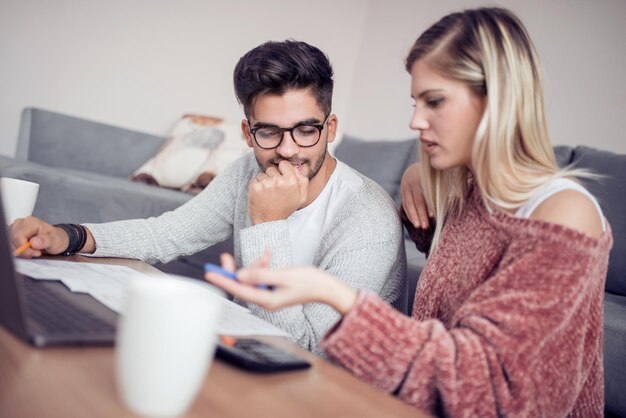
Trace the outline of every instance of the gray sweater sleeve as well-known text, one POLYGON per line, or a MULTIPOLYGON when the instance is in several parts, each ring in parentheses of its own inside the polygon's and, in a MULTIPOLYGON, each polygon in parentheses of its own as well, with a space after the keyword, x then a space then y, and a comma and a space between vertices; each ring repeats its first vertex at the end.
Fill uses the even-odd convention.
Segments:
MULTIPOLYGON (((404 287, 406 268, 402 230, 396 208, 392 201, 376 184, 366 179, 363 185, 346 204, 324 236, 315 256, 313 264, 334 275, 353 288, 369 290, 379 295, 389 303, 400 308, 405 297, 404 287)), ((247 304, 254 314, 287 331, 291 341, 321 357, 327 357, 318 345, 325 334, 339 319, 339 314, 327 305, 314 303, 305 305, 299 305, 271 312, 251 304, 247 304)), ((243 258, 245 266, 263 253, 266 243, 276 243, 279 252, 273 247, 272 267, 281 267, 292 265, 286 221, 258 225, 262 227, 245 235, 248 241, 243 245, 248 246, 250 259, 243 258)))
POLYGON ((96 250, 93 256, 100 257, 118 257, 139 259, 150 263, 159 262, 167 262, 179 256, 193 254, 216 243, 220 242, 232 235, 234 214, 240 201, 237 197, 244 192, 242 185, 247 186, 246 174, 257 166, 249 153, 230 166, 213 180, 205 190, 175 210, 163 214, 158 217, 120 221, 101 224, 86 224, 94 237, 96 244, 96 250))

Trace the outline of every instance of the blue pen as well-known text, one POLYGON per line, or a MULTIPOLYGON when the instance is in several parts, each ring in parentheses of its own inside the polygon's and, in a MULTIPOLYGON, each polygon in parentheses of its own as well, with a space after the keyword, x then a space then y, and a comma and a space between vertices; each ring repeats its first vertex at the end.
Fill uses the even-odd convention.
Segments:
MULTIPOLYGON (((237 277, 235 273, 227 270, 217 265, 211 263, 207 263, 204 265, 204 269, 205 273, 212 272, 213 272, 217 273, 234 280, 237 280, 237 277)), ((270 288, 266 285, 260 284, 262 285, 257 285, 257 288, 268 289, 270 288)))
POLYGON ((214 272, 222 275, 234 280, 237 280, 237 277, 235 273, 227 270, 217 265, 211 263, 207 263, 204 265, 204 269, 205 273, 212 272, 214 272))

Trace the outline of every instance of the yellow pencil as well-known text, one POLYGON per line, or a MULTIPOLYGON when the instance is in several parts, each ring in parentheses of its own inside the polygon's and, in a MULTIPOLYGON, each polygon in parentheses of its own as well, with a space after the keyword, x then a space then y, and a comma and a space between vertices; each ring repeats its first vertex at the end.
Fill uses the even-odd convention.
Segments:
POLYGON ((27 249, 31 247, 31 243, 29 240, 28 242, 24 244, 19 247, 14 251, 13 256, 18 256, 27 249))

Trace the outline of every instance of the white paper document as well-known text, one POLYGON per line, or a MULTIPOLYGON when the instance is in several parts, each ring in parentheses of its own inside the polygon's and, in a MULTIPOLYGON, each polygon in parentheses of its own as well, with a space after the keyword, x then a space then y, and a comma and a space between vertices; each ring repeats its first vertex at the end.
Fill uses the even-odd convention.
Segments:
MULTIPOLYGON (((119 314, 122 314, 126 303, 128 284, 137 277, 148 277, 153 280, 158 280, 160 276, 150 276, 125 266, 105 264, 70 262, 58 260, 36 260, 15 259, 16 269, 19 272, 35 279, 44 280, 57 280, 62 282, 73 292, 87 293, 106 306, 119 314)), ((271 324, 255 316, 247 309, 223 297, 223 314, 217 332, 222 335, 243 336, 263 335, 282 336, 287 336, 286 332, 271 324)))

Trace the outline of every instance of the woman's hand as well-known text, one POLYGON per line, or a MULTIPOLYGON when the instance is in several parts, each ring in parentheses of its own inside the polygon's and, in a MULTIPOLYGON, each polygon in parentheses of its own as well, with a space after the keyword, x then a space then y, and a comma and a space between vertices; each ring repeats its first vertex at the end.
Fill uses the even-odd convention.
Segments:
POLYGON ((401 197, 402 205, 408 218, 415 227, 426 229, 429 227, 429 217, 433 217, 432 211, 428 208, 421 185, 420 176, 420 168, 419 163, 414 163, 406 169, 401 181, 401 197))
MULTIPOLYGON (((347 313, 352 307, 356 299, 356 291, 345 284, 332 275, 314 267, 301 267, 277 269, 268 269, 270 255, 267 251, 262 258, 254 262, 250 267, 240 269, 237 273, 237 281, 214 272, 205 273, 206 280, 239 298, 256 304, 268 310, 274 310, 293 305, 317 302, 328 304, 338 311, 342 315, 347 313), (260 285, 267 285, 269 289, 256 287, 260 285)), ((223 254, 221 258, 223 268, 234 272, 235 263, 233 257, 229 254, 223 254)))

